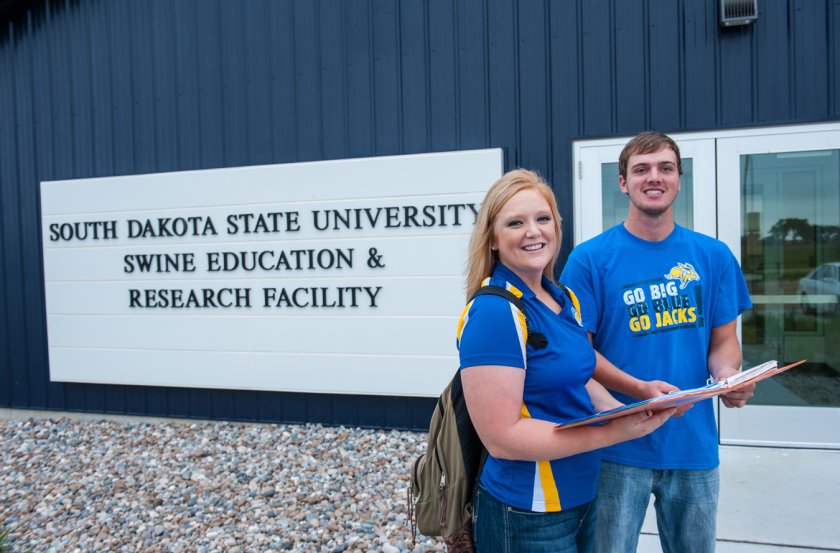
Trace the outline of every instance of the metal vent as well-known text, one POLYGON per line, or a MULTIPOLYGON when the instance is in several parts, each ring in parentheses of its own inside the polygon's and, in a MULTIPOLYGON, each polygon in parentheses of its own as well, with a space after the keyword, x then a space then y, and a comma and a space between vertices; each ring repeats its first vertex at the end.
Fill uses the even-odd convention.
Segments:
POLYGON ((720 24, 723 26, 731 26, 748 24, 754 22, 757 18, 757 0, 720 0, 720 24))

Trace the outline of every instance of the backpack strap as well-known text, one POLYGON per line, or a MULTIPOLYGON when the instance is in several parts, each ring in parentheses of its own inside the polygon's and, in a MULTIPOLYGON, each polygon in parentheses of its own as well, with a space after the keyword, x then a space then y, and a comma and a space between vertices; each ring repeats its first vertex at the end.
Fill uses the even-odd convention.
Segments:
POLYGON ((527 310, 523 301, 517 296, 505 288, 494 285, 486 285, 479 288, 473 296, 471 300, 480 295, 494 295, 502 297, 506 299, 517 307, 522 314, 525 320, 527 333, 527 343, 536 349, 541 349, 547 346, 548 341, 544 334, 532 331, 528 322, 527 310))

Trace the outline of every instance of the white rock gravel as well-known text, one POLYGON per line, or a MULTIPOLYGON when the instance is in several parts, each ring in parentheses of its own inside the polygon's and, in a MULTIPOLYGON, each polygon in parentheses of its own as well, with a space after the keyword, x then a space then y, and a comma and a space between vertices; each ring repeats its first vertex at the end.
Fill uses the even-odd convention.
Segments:
POLYGON ((286 551, 309 552, 414 552, 443 551, 441 543, 420 535, 413 544, 407 519, 406 496, 410 462, 425 448, 426 434, 422 433, 321 426, 195 422, 127 422, 37 418, 22 421, 0 420, 0 532, 6 530, 17 551, 31 548, 35 553, 96 552, 163 552, 234 553, 286 551))

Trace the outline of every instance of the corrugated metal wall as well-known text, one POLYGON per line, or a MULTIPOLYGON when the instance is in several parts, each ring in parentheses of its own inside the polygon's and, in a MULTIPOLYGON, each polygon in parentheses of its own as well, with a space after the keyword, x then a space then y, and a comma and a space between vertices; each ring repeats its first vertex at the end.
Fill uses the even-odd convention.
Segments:
POLYGON ((650 127, 667 132, 832 120, 838 117, 840 65, 840 0, 761 0, 756 24, 726 29, 719 27, 717 0, 112 0, 29 1, 29 10, 0 20, 0 229, 0 407, 9 407, 246 420, 305 422, 403 428, 426 428, 433 400, 49 383, 41 258, 38 183, 47 180, 503 146, 508 167, 525 166, 539 170, 553 182, 565 220, 564 250, 571 248, 572 194, 571 139, 631 134, 650 127))

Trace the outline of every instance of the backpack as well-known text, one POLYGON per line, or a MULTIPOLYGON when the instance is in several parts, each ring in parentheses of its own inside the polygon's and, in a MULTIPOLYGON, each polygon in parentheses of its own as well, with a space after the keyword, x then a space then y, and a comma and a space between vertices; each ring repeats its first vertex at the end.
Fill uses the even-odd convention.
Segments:
MULTIPOLYGON (((443 538, 450 553, 474 551, 472 540, 472 495, 485 461, 487 453, 473 426, 468 413, 462 388, 460 371, 457 371, 439 398, 431 419, 426 453, 418 457, 411 466, 410 485, 408 489, 408 511, 415 542, 417 528, 423 535, 443 538)), ((517 307, 525 319, 527 343, 538 349, 546 346, 548 342, 544 335, 529 331, 526 310, 522 300, 506 289, 495 285, 487 285, 480 288, 473 297, 480 295, 497 295, 505 298, 517 307)))

